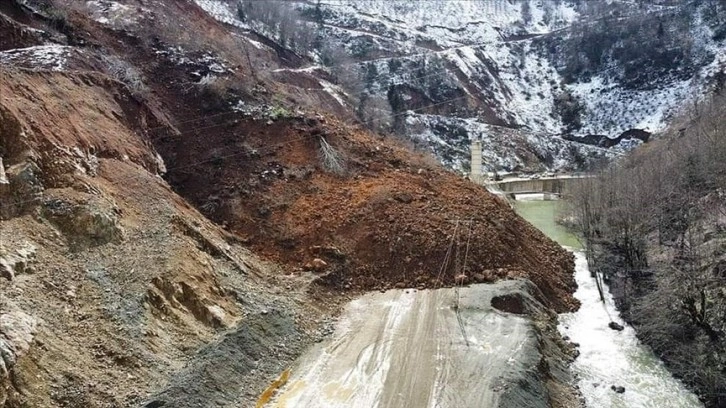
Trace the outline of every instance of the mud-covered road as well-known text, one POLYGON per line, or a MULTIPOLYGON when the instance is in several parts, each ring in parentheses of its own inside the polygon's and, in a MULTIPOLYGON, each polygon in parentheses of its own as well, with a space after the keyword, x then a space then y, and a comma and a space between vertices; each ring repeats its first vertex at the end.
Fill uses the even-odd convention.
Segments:
POLYGON ((294 408, 366 407, 414 408, 431 407, 452 408, 514 406, 518 404, 500 404, 501 400, 526 399, 531 407, 546 407, 546 393, 532 375, 541 356, 531 321, 520 316, 495 310, 490 304, 492 297, 521 290, 523 283, 518 280, 488 285, 478 285, 461 289, 457 316, 455 289, 425 290, 399 290, 370 294, 350 303, 341 317, 333 337, 308 351, 298 362, 289 381, 269 406, 294 408))

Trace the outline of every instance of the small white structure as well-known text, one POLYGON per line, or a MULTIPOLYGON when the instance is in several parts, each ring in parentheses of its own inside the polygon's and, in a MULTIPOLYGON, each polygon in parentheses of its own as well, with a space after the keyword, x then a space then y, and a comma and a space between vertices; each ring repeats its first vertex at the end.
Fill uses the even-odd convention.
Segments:
POLYGON ((477 183, 482 183, 482 148, 480 140, 474 140, 471 145, 471 162, 470 181, 477 183))

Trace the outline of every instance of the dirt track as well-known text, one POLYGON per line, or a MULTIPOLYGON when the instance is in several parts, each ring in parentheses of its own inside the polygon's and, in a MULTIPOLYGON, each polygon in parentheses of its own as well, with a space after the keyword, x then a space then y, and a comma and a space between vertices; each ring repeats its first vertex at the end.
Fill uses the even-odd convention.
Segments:
POLYGON ((455 309, 456 297, 454 289, 415 291, 397 290, 367 295, 349 304, 339 322, 334 335, 330 340, 315 347, 300 359, 287 385, 269 406, 281 408, 290 407, 383 407, 410 408, 433 407, 451 408, 513 406, 548 407, 546 391, 529 381, 540 356, 536 334, 529 319, 494 309, 490 304, 492 297, 516 291, 521 282, 508 281, 490 285, 477 285, 462 289, 459 307, 468 345, 458 321, 455 309), (511 404, 505 401, 526 400, 528 405, 511 404), (511 392, 524 395, 502 397, 511 392))

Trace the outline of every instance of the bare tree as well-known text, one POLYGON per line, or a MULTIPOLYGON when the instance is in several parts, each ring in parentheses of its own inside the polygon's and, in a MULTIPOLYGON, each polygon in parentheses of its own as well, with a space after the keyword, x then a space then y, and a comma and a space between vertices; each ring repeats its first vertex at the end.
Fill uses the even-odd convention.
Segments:
POLYGON ((324 137, 319 138, 320 147, 319 152, 322 165, 325 170, 338 175, 343 175, 346 171, 346 165, 345 160, 341 152, 340 152, 330 145, 324 137))
POLYGON ((720 406, 726 393, 726 332, 726 299, 723 295, 726 284, 726 255, 714 246, 725 238, 726 224, 726 134, 726 96, 717 93, 684 112, 667 134, 602 172, 596 178, 583 180, 572 192, 573 214, 579 218, 578 227, 585 239, 587 255, 595 270, 610 276, 615 284, 614 294, 621 310, 634 324, 641 337, 712 406, 720 406))
POLYGON ((529 0, 524 0, 522 1, 521 10, 521 16, 522 20, 526 26, 527 25, 530 24, 532 20, 532 15, 531 6, 529 0))

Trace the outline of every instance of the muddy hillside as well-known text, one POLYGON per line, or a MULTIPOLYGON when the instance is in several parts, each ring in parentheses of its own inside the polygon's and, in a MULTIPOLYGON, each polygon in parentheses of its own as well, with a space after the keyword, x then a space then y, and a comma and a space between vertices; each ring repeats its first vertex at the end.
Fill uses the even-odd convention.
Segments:
POLYGON ((455 277, 464 272, 463 282, 489 282, 503 278, 525 277, 534 281, 557 310, 564 311, 573 306, 569 293, 575 286, 566 272, 573 261, 569 256, 516 215, 507 204, 477 186, 442 168, 424 154, 411 153, 393 140, 378 137, 319 116, 293 116, 263 122, 245 119, 210 134, 186 134, 155 143, 162 155, 179 166, 179 170, 170 169, 167 178, 172 185, 213 220, 225 226, 258 252, 292 268, 319 272, 321 283, 340 289, 385 289, 395 287, 435 287, 454 284, 455 277), (334 168, 326 167, 323 145, 329 146, 339 162, 334 168))
POLYGON ((39 1, 5 1, 0 4, 0 352, 0 407, 47 407, 208 406, 251 406, 268 383, 308 346, 329 332, 329 321, 344 300, 363 291, 400 287, 428 288, 526 277, 536 284, 538 299, 557 312, 575 309, 572 256, 518 217, 505 202, 436 163, 427 153, 415 152, 392 137, 379 136, 350 121, 350 108, 330 94, 300 89, 324 87, 301 72, 294 77, 295 88, 273 71, 279 67, 296 68, 304 58, 257 34, 215 21, 193 2, 121 2, 106 8, 101 2, 39 1), (174 21, 195 29, 180 32, 174 21))

